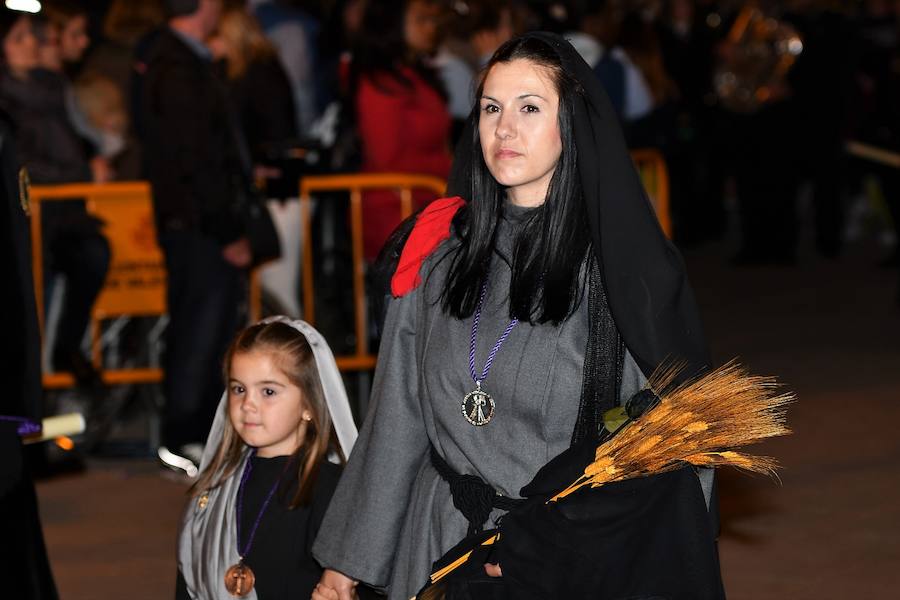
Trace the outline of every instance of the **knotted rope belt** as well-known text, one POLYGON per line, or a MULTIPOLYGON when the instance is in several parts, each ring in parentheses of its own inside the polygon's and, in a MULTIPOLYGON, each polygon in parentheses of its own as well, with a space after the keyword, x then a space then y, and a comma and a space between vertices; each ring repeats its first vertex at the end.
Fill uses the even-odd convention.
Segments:
POLYGON ((525 500, 506 497, 502 495, 476 475, 464 474, 457 473, 432 446, 431 451, 431 460, 432 464, 442 478, 449 484, 454 506, 462 513, 469 523, 468 535, 472 535, 480 532, 494 508, 508 511, 522 504, 525 500))

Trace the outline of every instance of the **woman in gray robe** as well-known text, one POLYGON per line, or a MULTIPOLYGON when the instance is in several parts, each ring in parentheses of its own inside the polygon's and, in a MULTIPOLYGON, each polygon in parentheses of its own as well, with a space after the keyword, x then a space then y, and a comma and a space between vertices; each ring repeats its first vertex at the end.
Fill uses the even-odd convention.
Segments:
MULTIPOLYGON (((633 395, 665 358, 683 358, 695 373, 708 363, 695 305, 678 253, 664 238, 634 170, 610 105, 586 64, 562 37, 533 33, 503 45, 490 62, 466 131, 458 148, 449 190, 472 200, 441 199, 420 215, 401 252, 389 302, 369 412, 312 551, 327 571, 312 598, 352 598, 356 581, 385 588, 391 600, 408 600, 426 582, 433 563, 468 533, 481 527, 464 489, 452 491, 446 474, 471 476, 495 494, 490 506, 503 506, 502 498, 515 498, 540 468, 575 442, 601 435, 604 412, 633 395), (398 276, 411 270, 420 274, 422 284, 398 285, 398 276), (482 390, 491 396, 478 405, 472 402, 482 390)), ((489 518, 494 522, 504 511, 495 507, 489 518)))

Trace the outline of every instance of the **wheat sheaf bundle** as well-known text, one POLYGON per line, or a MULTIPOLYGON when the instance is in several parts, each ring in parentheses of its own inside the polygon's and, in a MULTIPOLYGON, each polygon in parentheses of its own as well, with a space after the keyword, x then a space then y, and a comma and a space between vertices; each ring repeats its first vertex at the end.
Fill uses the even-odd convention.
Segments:
MULTIPOLYGON (((790 433, 785 423, 787 406, 796 399, 792 393, 779 393, 780 386, 774 378, 750 375, 735 360, 692 381, 676 384, 684 365, 671 365, 658 369, 648 382, 648 387, 660 401, 634 420, 628 421, 611 438, 597 447, 594 461, 586 467, 582 476, 547 502, 557 501, 586 486, 598 487, 607 483, 674 470, 688 463, 697 466, 732 466, 748 471, 774 475, 777 462, 772 458, 747 454, 734 449, 790 433)), ((431 575, 431 586, 411 600, 442 600, 445 596, 444 578, 467 561, 472 554, 471 550, 431 575)), ((494 544, 501 537, 499 532, 481 544, 494 544)))
POLYGON ((673 384, 683 367, 676 365, 660 369, 649 379, 648 386, 660 397, 660 403, 635 420, 627 422, 612 439, 598 446, 594 460, 574 483, 551 499, 556 501, 585 486, 597 487, 610 482, 674 470, 687 463, 697 466, 732 466, 748 471, 774 475, 777 462, 772 458, 741 453, 733 449, 791 433, 786 424, 786 407, 795 399, 792 393, 779 393, 779 385, 774 378, 750 375, 734 360, 695 380, 679 385, 673 384))

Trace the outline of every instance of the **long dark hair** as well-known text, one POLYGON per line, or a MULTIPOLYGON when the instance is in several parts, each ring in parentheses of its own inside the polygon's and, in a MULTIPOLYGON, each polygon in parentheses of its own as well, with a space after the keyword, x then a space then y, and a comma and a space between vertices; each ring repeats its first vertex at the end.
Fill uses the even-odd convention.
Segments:
MULTIPOLYGON (((524 37, 508 41, 497 50, 485 70, 475 98, 480 99, 485 79, 494 65, 523 59, 547 69, 551 75, 559 96, 558 120, 563 151, 551 179, 544 204, 532 212, 514 243, 510 300, 510 316, 531 323, 560 323, 572 314, 581 299, 584 283, 580 272, 590 243, 586 212, 578 176, 576 148, 573 131, 574 96, 582 92, 579 83, 565 72, 554 49, 539 39, 524 37)), ((455 230, 462 243, 452 260, 442 299, 443 310, 460 319, 473 315, 489 265, 506 190, 491 175, 483 158, 477 124, 481 101, 477 100, 469 119, 472 136, 472 151, 456 160, 468 161, 459 171, 467 174, 466 205, 454 219, 455 230)))

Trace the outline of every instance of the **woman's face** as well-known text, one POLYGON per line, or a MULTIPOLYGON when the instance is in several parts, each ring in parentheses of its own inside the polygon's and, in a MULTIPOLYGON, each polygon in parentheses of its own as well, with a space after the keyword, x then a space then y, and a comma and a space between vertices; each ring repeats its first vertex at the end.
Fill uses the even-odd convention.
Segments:
POLYGON ((245 443, 256 448, 259 456, 264 457, 291 455, 303 442, 310 411, 300 388, 293 384, 277 365, 271 352, 252 351, 245 353, 237 353, 232 357, 228 390, 230 420, 236 431, 245 443))
POLYGON ((54 71, 61 71, 63 67, 60 44, 60 33, 57 27, 48 23, 43 26, 42 34, 38 36, 39 40, 38 47, 39 64, 42 68, 54 71))
POLYGON ((3 40, 3 50, 8 68, 15 74, 21 76, 38 66, 38 41, 33 32, 31 20, 23 16, 17 20, 3 40))
POLYGON ((411 0, 407 6, 404 25, 405 39, 408 49, 415 54, 430 54, 436 49, 438 40, 437 31, 437 26, 441 8, 439 3, 427 0, 411 0))
POLYGON ((562 151, 562 144, 558 122, 559 94, 547 68, 525 59, 517 59, 506 63, 497 63, 490 70, 485 80, 480 103, 479 133, 484 160, 493 177, 506 188, 509 199, 515 204, 522 206, 539 206, 545 201, 550 181, 562 151))
POLYGON ((239 51, 239 45, 235 29, 236 24, 234 20, 230 15, 226 14, 222 18, 219 23, 216 33, 207 39, 207 45, 216 59, 224 59, 230 61, 235 60, 235 56, 239 51))
POLYGON ((80 61, 90 43, 90 39, 87 32, 88 21, 86 15, 78 15, 68 20, 60 32, 59 39, 59 44, 61 56, 63 61, 69 63, 76 63, 80 61))

